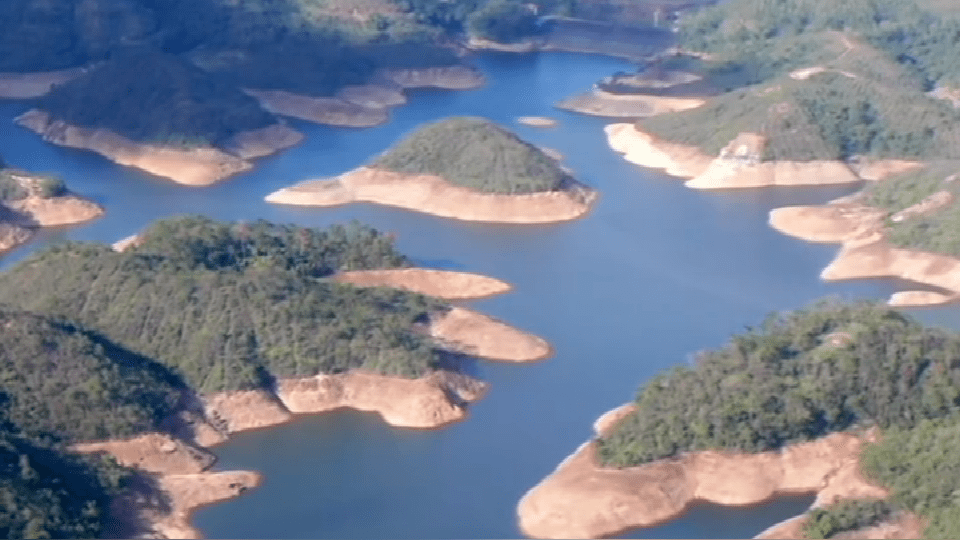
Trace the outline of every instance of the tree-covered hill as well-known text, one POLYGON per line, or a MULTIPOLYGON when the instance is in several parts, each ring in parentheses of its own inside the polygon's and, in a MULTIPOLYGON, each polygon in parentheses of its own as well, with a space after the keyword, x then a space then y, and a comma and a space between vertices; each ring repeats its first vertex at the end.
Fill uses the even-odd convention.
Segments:
POLYGON ((560 190, 569 176, 555 161, 538 148, 520 139, 510 132, 483 118, 471 117, 453 117, 421 127, 369 163, 370 167, 404 173, 436 175, 461 186, 485 192, 515 194, 560 190))
POLYGON ((600 442, 600 458, 608 465, 625 466, 671 456, 684 451, 717 448, 756 451, 775 449, 789 443, 811 439, 856 426, 912 427, 922 420, 948 417, 960 413, 960 335, 923 326, 904 315, 875 305, 826 303, 795 312, 770 316, 760 327, 735 336, 721 349, 699 353, 691 366, 677 367, 645 384, 637 396, 638 410, 621 423, 614 432, 600 442))
POLYGON ((956 538, 960 530, 960 511, 956 496, 960 483, 954 450, 960 427, 960 334, 927 327, 900 313, 868 303, 847 304, 828 301, 795 312, 770 315, 762 325, 735 336, 723 348, 699 353, 689 366, 678 366, 645 383, 636 396, 637 409, 598 442, 599 460, 607 466, 627 467, 696 450, 717 449, 759 452, 853 428, 879 426, 881 435, 879 444, 866 447, 862 465, 868 477, 892 490, 891 504, 855 503, 836 505, 814 515, 807 533, 832 534, 873 523, 903 509, 919 514, 926 524, 928 538, 956 538))
POLYGON ((845 159, 857 155, 885 158, 960 159, 960 113, 947 102, 929 97, 919 92, 884 85, 856 76, 827 71, 799 81, 786 76, 765 85, 741 89, 712 99, 704 107, 642 119, 637 124, 639 129, 670 141, 693 145, 714 156, 741 132, 758 133, 766 138, 764 160, 820 160, 845 159))
POLYGON ((57 87, 47 95, 37 100, 36 104, 55 118, 77 126, 109 129, 133 140, 176 145, 221 144, 239 132, 264 127, 276 122, 275 117, 262 109, 256 100, 178 57, 157 52, 143 51, 122 56, 67 83, 57 87))
POLYGON ((415 326, 446 307, 438 301, 408 292, 382 288, 362 289, 319 278, 337 270, 392 267, 405 262, 377 232, 358 226, 317 232, 297 227, 278 227, 264 223, 224 226, 199 218, 187 218, 158 224, 147 232, 143 246, 120 253, 97 244, 63 244, 36 255, 0 275, 0 300, 32 310, 71 318, 144 356, 170 367, 192 387, 204 392, 264 387, 276 377, 306 376, 362 368, 386 374, 410 377, 422 376, 437 367, 440 357, 431 340, 415 331, 415 326))

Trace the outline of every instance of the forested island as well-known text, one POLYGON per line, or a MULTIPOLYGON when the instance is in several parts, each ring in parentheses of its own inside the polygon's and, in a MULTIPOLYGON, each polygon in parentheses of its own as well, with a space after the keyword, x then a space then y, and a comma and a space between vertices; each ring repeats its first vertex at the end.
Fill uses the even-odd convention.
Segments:
POLYGON ((960 431, 960 334, 926 327, 907 316, 873 304, 826 301, 795 312, 772 314, 758 327, 734 336, 726 346, 697 354, 689 366, 677 366, 645 383, 633 403, 598 421, 598 435, 523 498, 519 508, 521 526, 531 537, 604 536, 674 518, 695 498, 722 504, 752 504, 786 492, 818 492, 817 509, 786 533, 819 539, 845 531, 896 522, 903 539, 922 532, 925 538, 954 538, 960 532, 954 497, 960 481, 950 447, 960 431))
POLYGON ((103 214, 103 209, 95 203, 74 194, 68 190, 62 180, 48 175, 40 175, 9 167, 0 156, 0 252, 10 250, 27 241, 39 227, 68 225, 84 222, 98 217, 103 214))
POLYGON ((4 423, 11 435, 9 464, 21 471, 5 487, 17 503, 4 508, 12 534, 97 537, 108 527, 123 534, 148 531, 176 537, 197 535, 184 520, 191 508, 238 494, 259 482, 255 473, 206 472, 214 457, 202 448, 224 441, 231 433, 288 421, 295 413, 315 413, 346 407, 377 412, 393 425, 431 428, 464 418, 466 405, 484 394, 485 384, 458 371, 465 354, 509 361, 537 360, 551 353, 546 342, 485 316, 415 292, 369 282, 357 287, 336 278, 346 272, 413 270, 410 260, 395 250, 391 237, 357 223, 320 230, 262 222, 222 223, 196 216, 157 221, 121 252, 100 244, 62 243, 34 255, 0 274, 0 300, 5 328, 2 338, 4 423), (59 488, 29 494, 32 486, 46 486, 74 468, 80 472, 59 488), (119 466, 81 455, 111 455, 119 466), (47 512, 38 510, 45 500, 51 501, 47 512))
POLYGON ((314 206, 330 206, 362 201, 395 206, 460 220, 517 223, 536 223, 562 221, 577 218, 587 212, 596 196, 594 191, 574 180, 570 172, 543 151, 488 120, 474 117, 453 117, 420 127, 364 166, 331 180, 310 180, 276 192, 266 197, 269 202, 314 206))

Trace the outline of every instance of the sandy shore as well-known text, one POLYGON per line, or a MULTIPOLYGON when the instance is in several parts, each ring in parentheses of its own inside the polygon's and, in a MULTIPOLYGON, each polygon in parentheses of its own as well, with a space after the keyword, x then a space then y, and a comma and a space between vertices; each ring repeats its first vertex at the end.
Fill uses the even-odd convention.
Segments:
POLYGON ((516 195, 484 193, 455 185, 441 178, 427 175, 408 175, 362 167, 331 180, 318 180, 306 181, 270 194, 265 199, 272 203, 312 206, 334 206, 357 202, 365 202, 393 206, 458 220, 523 224, 560 222, 578 218, 588 212, 597 195, 592 189, 573 181, 567 189, 559 191, 516 195))
POLYGON ((84 128, 69 125, 53 118, 46 112, 33 109, 17 118, 16 123, 41 135, 45 141, 62 146, 93 151, 120 165, 131 166, 185 185, 206 186, 252 168, 252 164, 244 158, 260 157, 297 144, 302 140, 303 135, 284 125, 279 124, 239 134, 225 146, 238 154, 214 147, 202 147, 187 150, 135 142, 109 130, 84 128))
POLYGON ((859 164, 850 164, 839 161, 824 160, 803 162, 789 161, 763 162, 756 158, 758 136, 753 134, 743 133, 736 138, 716 157, 707 155, 696 147, 663 141, 639 130, 632 124, 610 124, 605 129, 610 147, 623 154, 626 160, 645 167, 662 169, 668 174, 686 179, 685 186, 696 189, 753 188, 771 186, 829 185, 881 179, 887 176, 919 167, 919 163, 903 160, 880 160, 859 164))
POLYGON ((785 234, 812 242, 842 244, 837 257, 821 272, 821 278, 827 281, 870 278, 900 278, 931 287, 940 291, 905 291, 894 294, 888 304, 896 306, 913 306, 934 305, 957 300, 960 296, 960 259, 937 254, 894 247, 884 239, 885 212, 861 204, 850 198, 843 198, 822 206, 798 206, 775 209, 770 213, 769 222, 773 228, 785 234))
POLYGON ((0 99, 27 99, 40 97, 48 93, 54 85, 63 84, 87 72, 89 68, 78 67, 68 69, 45 72, 13 73, 9 72, 0 73, 0 99))
POLYGON ((696 97, 674 97, 639 94, 616 94, 597 89, 569 97, 557 103, 554 107, 583 114, 612 118, 637 118, 687 110, 699 107, 706 103, 704 99, 696 97))
POLYGON ((456 307, 430 323, 429 332, 431 336, 451 350, 472 356, 496 361, 522 363, 545 359, 553 354, 553 348, 542 338, 520 330, 486 315, 464 308, 456 307))
MULTIPOLYGON (((693 452, 675 458, 623 469, 606 468, 597 465, 595 441, 589 441, 558 466, 556 470, 524 496, 518 506, 519 524, 525 534, 534 538, 599 538, 665 522, 680 516, 692 502, 700 500, 725 505, 746 505, 760 503, 782 494, 816 492, 821 505, 842 497, 886 497, 886 491, 865 481, 858 473, 858 458, 863 438, 849 433, 835 433, 818 440, 791 445, 781 450, 754 454, 711 451, 693 452)), ((612 427, 622 416, 633 411, 632 405, 625 405, 603 416, 596 426, 601 432, 612 427)))
POLYGON ((363 270, 341 272, 332 277, 335 281, 365 287, 373 287, 382 286, 398 288, 447 300, 460 300, 484 298, 509 292, 512 288, 509 284, 494 278, 474 273, 418 268, 403 268, 399 269, 363 270))

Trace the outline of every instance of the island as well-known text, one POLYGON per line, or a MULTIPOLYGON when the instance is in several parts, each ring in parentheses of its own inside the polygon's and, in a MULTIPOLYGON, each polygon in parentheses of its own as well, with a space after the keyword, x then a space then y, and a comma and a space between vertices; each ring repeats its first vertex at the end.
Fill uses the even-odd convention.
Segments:
MULTIPOLYGON (((188 525, 191 508, 228 498, 257 485, 260 476, 248 471, 211 472, 213 457, 205 448, 224 442, 232 433, 284 423, 296 415, 350 408, 377 413, 392 426, 431 429, 466 418, 468 404, 484 395, 486 384, 460 371, 466 356, 513 362, 536 361, 553 353, 547 342, 485 315, 394 286, 405 281, 393 274, 379 287, 370 273, 359 287, 342 278, 361 272, 414 270, 409 259, 394 250, 392 238, 357 222, 320 230, 262 222, 228 224, 190 216, 157 221, 119 251, 103 244, 61 243, 27 258, 0 274, 0 302, 69 338, 26 329, 29 340, 7 332, 2 339, 17 339, 18 347, 54 348, 57 354, 21 353, 13 346, 0 350, 6 376, 24 396, 13 396, 12 421, 32 426, 62 454, 109 457, 132 476, 108 496, 111 514, 85 518, 92 523, 117 528, 121 536, 148 533, 176 539, 200 534, 188 525), (32 391, 43 380, 43 391, 32 391)), ((452 297, 461 283, 476 290, 476 274, 446 281, 452 297)), ((482 285, 491 294, 491 281, 482 285)))
POLYGON ((543 151, 486 119, 474 117, 453 117, 423 126, 362 167, 332 179, 306 181, 270 194, 265 200, 276 203, 309 206, 331 206, 359 202, 369 202, 403 208, 458 220, 509 223, 547 223, 576 219, 588 212, 597 195, 595 191, 576 181, 570 172, 543 151))
POLYGON ((960 73, 940 55, 948 55, 958 20, 914 3, 853 2, 844 6, 845 25, 836 26, 833 12, 806 0, 792 0, 782 9, 749 0, 737 0, 706 8, 678 22, 678 50, 697 51, 697 62, 686 61, 688 68, 723 91, 696 108, 642 118, 631 124, 616 124, 606 127, 609 144, 632 162, 684 178, 688 187, 703 189, 742 188, 775 185, 810 185, 852 183, 883 178, 933 160, 956 159, 958 148, 953 142, 960 113, 949 99, 960 73))
POLYGON ((0 157, 0 253, 10 250, 29 240, 38 228, 70 225, 85 222, 101 216, 104 211, 102 207, 95 203, 70 192, 62 181, 55 177, 27 172, 10 167, 0 157))
POLYGON ((825 538, 856 529, 868 539, 880 527, 892 538, 953 538, 959 533, 953 497, 960 481, 950 447, 960 434, 960 368, 953 358, 960 345, 960 334, 924 326, 910 317, 874 304, 826 300, 795 312, 773 313, 760 325, 735 336, 722 348, 698 353, 690 365, 677 366, 645 383, 632 403, 605 414, 596 424, 597 437, 587 442, 523 497, 517 510, 523 533, 535 538, 599 538, 678 518, 694 500, 727 505, 755 504, 786 493, 817 493, 816 501, 809 513, 764 533, 766 538, 825 538))

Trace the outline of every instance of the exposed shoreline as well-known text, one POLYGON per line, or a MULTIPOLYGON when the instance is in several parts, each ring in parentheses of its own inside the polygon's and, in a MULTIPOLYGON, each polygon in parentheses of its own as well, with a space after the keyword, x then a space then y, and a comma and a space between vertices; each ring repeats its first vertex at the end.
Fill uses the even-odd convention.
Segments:
POLYGON ((663 141, 639 130, 632 124, 609 124, 605 129, 610 147, 623 155, 627 161, 648 168, 663 169, 667 174, 684 178, 686 186, 695 189, 729 189, 777 186, 828 185, 855 183, 865 180, 878 180, 891 175, 921 167, 919 162, 891 159, 859 164, 852 164, 837 160, 823 160, 803 162, 791 161, 764 162, 757 159, 755 146, 763 144, 759 135, 743 133, 736 138, 717 156, 711 156, 693 146, 663 141))
POLYGON ((89 71, 93 66, 85 66, 44 72, 6 72, 0 73, 0 99, 30 99, 40 97, 48 93, 53 87, 70 81, 89 71))
POLYGON ((660 96, 640 93, 634 94, 615 94, 598 89, 594 89, 564 99, 554 105, 558 109, 589 115, 611 118, 636 118, 683 111, 700 107, 706 103, 705 99, 697 97, 682 97, 660 96))
POLYGON ((331 278, 335 281, 362 287, 373 287, 382 286, 398 288, 447 300, 469 300, 485 298, 509 292, 512 288, 509 284, 498 279, 475 273, 412 267, 408 268, 346 271, 336 274, 331 278))
POLYGON ((246 93, 258 100, 263 108, 275 114, 326 125, 361 128, 377 126, 388 121, 390 108, 408 103, 404 89, 435 88, 451 90, 466 90, 478 88, 484 85, 486 80, 483 74, 474 68, 464 65, 448 66, 417 69, 380 69, 370 84, 343 87, 334 96, 320 97, 279 90, 255 89, 243 89, 246 93))
POLYGON ((526 224, 563 222, 581 217, 589 211, 597 196, 595 191, 571 179, 566 189, 557 191, 514 195, 485 193, 459 186, 438 177, 426 175, 409 175, 361 167, 330 180, 309 180, 270 194, 265 199, 273 203, 309 206, 335 206, 358 202, 366 202, 402 208, 447 218, 469 221, 526 224))
MULTIPOLYGON (((42 228, 74 225, 94 220, 102 216, 105 211, 101 205, 67 190, 64 194, 51 197, 43 197, 34 193, 22 199, 0 204, 0 254, 20 246, 30 240, 36 230, 42 228)), ((25 172, 21 173, 11 172, 15 180, 27 186, 38 179, 25 172)), ((32 191, 31 187, 26 188, 32 191)))
POLYGON ((16 123, 41 135, 44 140, 60 146, 93 151, 118 164, 137 168, 152 174, 170 179, 180 184, 194 186, 207 186, 244 171, 250 170, 253 166, 247 159, 262 157, 297 144, 303 140, 303 134, 283 124, 278 123, 266 127, 237 134, 225 145, 225 149, 208 146, 185 150, 158 145, 136 142, 109 130, 78 127, 53 118, 48 112, 32 109, 15 119, 16 123))
POLYGON ((887 303, 893 306, 931 306, 960 300, 960 259, 938 254, 894 247, 885 238, 884 230, 887 214, 880 210, 861 204, 855 196, 842 198, 821 206, 794 206, 775 209, 770 213, 769 224, 777 231, 809 242, 842 244, 836 258, 821 272, 821 278, 827 281, 873 278, 898 278, 918 283, 942 291, 903 291, 894 294, 887 303))
MULTIPOLYGON (((779 495, 794 493, 817 493, 817 505, 830 503, 839 498, 862 497, 887 497, 887 491, 868 482, 859 475, 858 458, 862 444, 871 434, 833 433, 820 439, 791 445, 780 450, 753 454, 712 451, 691 452, 672 459, 661 460, 635 467, 620 469, 602 467, 597 464, 595 439, 584 444, 542 481, 525 494, 518 505, 518 519, 522 531, 531 538, 596 538, 622 534, 637 528, 654 526, 677 518, 695 501, 738 506, 762 503, 779 495)), ((594 424, 598 435, 604 433, 634 409, 632 403, 607 412, 594 424)))

